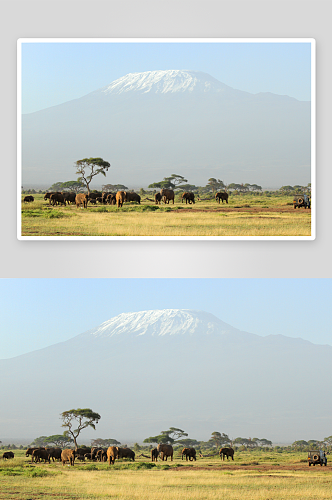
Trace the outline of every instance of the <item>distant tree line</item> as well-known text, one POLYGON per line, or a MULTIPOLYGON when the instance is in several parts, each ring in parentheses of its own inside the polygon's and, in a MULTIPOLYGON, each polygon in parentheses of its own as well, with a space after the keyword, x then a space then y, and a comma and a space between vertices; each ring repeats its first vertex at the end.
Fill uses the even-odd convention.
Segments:
MULTIPOLYGON (((134 451, 150 450, 157 444, 161 443, 170 444, 176 449, 181 449, 184 447, 195 447, 198 451, 217 454, 220 448, 229 446, 234 448, 237 451, 252 451, 256 450, 265 451, 273 450, 282 453, 303 452, 320 449, 325 451, 332 452, 332 436, 328 436, 322 440, 298 440, 289 445, 282 446, 278 445, 273 446, 272 441, 264 438, 245 438, 239 437, 230 439, 227 434, 214 431, 208 441, 200 441, 188 437, 188 434, 181 429, 173 427, 166 431, 162 431, 159 435, 144 439, 145 446, 134 443, 134 451)), ((46 447, 58 446, 62 448, 73 446, 74 440, 68 435, 68 431, 63 434, 58 434, 50 436, 41 436, 35 439, 29 446, 46 447)), ((121 444, 118 440, 111 438, 106 439, 98 438, 91 440, 91 446, 96 447, 103 447, 116 446, 121 444)), ((23 445, 8 444, 0 446, 0 449, 24 449, 23 445)), ((87 410, 74 410, 82 412, 87 410)), ((93 412, 89 414, 91 416, 93 412)))
MULTIPOLYGON (((232 183, 226 184, 220 179, 212 178, 208 179, 206 186, 197 186, 188 184, 188 180, 178 174, 172 174, 168 177, 164 177, 163 181, 154 182, 147 187, 150 189, 160 189, 164 188, 179 191, 186 191, 193 192, 200 196, 209 195, 214 194, 219 191, 225 191, 231 194, 237 195, 252 194, 263 194, 262 187, 256 184, 242 183, 232 183)), ((106 177, 106 173, 110 167, 110 163, 97 156, 96 158, 86 158, 76 161, 74 165, 78 177, 76 181, 56 182, 46 191, 73 191, 77 193, 85 191, 90 195, 90 184, 95 176, 100 174, 106 177)), ((285 195, 301 193, 311 194, 311 183, 306 186, 297 185, 293 186, 282 186, 279 190, 273 191, 265 191, 264 194, 278 194, 285 195)), ((101 189, 110 192, 128 190, 127 187, 121 184, 104 184, 101 189)), ((34 194, 37 192, 33 189, 25 190, 21 189, 23 194, 34 194)), ((155 194, 155 190, 146 192, 142 187, 139 194, 155 194)), ((40 189, 39 193, 43 192, 40 189)))
POLYGON ((321 449, 327 451, 332 451, 332 436, 328 436, 322 440, 307 440, 309 441, 302 440, 298 440, 292 443, 291 447, 296 451, 305 451, 310 450, 321 449))
MULTIPOLYGON (((241 184, 235 183, 225 184, 219 179, 209 179, 207 186, 198 186, 190 184, 174 184, 169 182, 163 181, 155 183, 149 185, 148 189, 140 188, 137 192, 142 196, 152 196, 162 188, 165 187, 174 190, 176 194, 182 193, 183 191, 192 192, 199 196, 208 199, 213 199, 216 192, 221 191, 228 192, 229 195, 239 196, 243 195, 262 196, 292 196, 298 194, 311 194, 311 186, 310 182, 307 186, 294 185, 296 186, 283 186, 276 190, 267 190, 263 191, 261 186, 254 184, 241 184)), ((81 192, 86 192, 86 188, 83 183, 76 181, 68 181, 64 182, 56 182, 46 190, 40 190, 30 189, 26 190, 22 189, 22 194, 42 194, 46 192, 56 192, 69 191, 78 193, 81 192)), ((102 186, 102 191, 107 192, 128 191, 133 190, 122 184, 106 184, 102 186)), ((99 190, 90 190, 90 192, 96 192, 99 190)))

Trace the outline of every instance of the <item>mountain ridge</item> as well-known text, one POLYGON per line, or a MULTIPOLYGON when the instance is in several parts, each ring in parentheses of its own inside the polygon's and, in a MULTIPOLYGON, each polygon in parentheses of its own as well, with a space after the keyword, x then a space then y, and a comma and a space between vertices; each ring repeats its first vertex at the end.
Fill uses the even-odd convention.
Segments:
MULTIPOLYGON (((50 435, 60 431, 59 414, 69 408, 92 408, 103 416, 98 426, 101 436, 108 436, 110 427, 114 436, 125 439, 140 440, 174 424, 185 429, 193 437, 225 429, 233 435, 264 435, 274 441, 287 440, 294 441, 298 435, 317 435, 318 430, 328 436, 332 403, 328 397, 332 376, 332 347, 313 344, 305 340, 276 335, 263 337, 233 328, 211 314, 200 311, 170 309, 157 311, 156 316, 150 311, 120 314, 96 327, 63 342, 7 360, 0 360, 0 378, 2 382, 2 398, 10 412, 0 415, 3 437, 25 434, 29 436, 50 435), (149 332, 143 319, 149 318, 156 329, 149 332), (160 330, 164 317, 166 328, 162 335, 151 334, 160 330), (319 412, 307 412, 308 408, 319 408, 319 412), (181 335, 181 325, 186 325, 185 333, 181 335), (132 326, 125 331, 125 324, 132 326), (108 336, 111 331, 119 333, 108 336)), ((65 324, 59 323, 59 328, 66 328, 65 324)))
POLYGON ((81 342, 83 347, 88 343, 105 340, 109 346, 109 341, 138 339, 144 337, 162 338, 171 337, 169 338, 184 337, 189 341, 203 339, 208 336, 215 336, 225 343, 235 343, 239 341, 249 343, 258 343, 262 346, 286 344, 290 347, 307 345, 328 348, 332 350, 332 346, 313 343, 300 337, 291 337, 280 334, 270 334, 264 336, 238 329, 226 323, 211 313, 199 310, 187 309, 178 309, 150 310, 121 313, 88 330, 62 341, 9 358, 0 359, 0 363, 25 357, 30 357, 37 353, 41 355, 62 346, 78 346, 81 342), (184 320, 181 325, 181 321, 173 322, 174 318, 184 320), (203 320, 207 321, 205 327, 203 320))
POLYGON ((114 93, 119 94, 132 91, 146 93, 150 92, 159 93, 190 92, 198 91, 208 92, 210 91, 221 92, 231 88, 216 79, 210 75, 204 72, 187 70, 161 70, 159 71, 150 71, 138 73, 130 73, 112 82, 99 90, 106 94, 114 93))
POLYGON ((36 182, 52 183, 69 179, 74 175, 73 167, 78 159, 88 157, 101 157, 110 162, 112 183, 121 183, 131 188, 135 186, 145 187, 166 177, 170 171, 176 171, 188 179, 189 184, 204 186, 210 177, 220 178, 227 183, 255 183, 262 186, 305 185, 311 180, 311 103, 269 93, 252 94, 234 89, 201 72, 186 72, 175 70, 173 77, 171 71, 149 72, 127 75, 98 90, 77 99, 22 116, 22 186, 36 182))

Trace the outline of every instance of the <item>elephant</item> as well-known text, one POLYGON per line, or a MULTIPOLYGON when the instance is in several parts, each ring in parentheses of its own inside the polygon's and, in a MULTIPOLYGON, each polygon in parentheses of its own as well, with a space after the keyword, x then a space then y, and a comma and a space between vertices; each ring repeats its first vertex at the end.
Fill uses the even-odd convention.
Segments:
POLYGON ((84 461, 85 459, 85 455, 89 453, 91 453, 91 448, 82 446, 84 447, 77 448, 75 455, 75 459, 76 458, 79 460, 84 461))
POLYGON ((163 461, 165 457, 167 462, 167 457, 171 457, 171 461, 173 461, 173 448, 171 445, 165 444, 158 444, 157 449, 158 453, 160 454, 163 461))
POLYGON ((24 456, 28 457, 29 455, 33 455, 32 454, 35 449, 39 449, 36 447, 30 447, 32 448, 28 448, 26 452, 26 455, 24 456))
POLYGON ((89 199, 96 199, 97 197, 101 197, 102 195, 102 193, 100 192, 90 192, 89 195, 89 199))
POLYGON ((123 204, 125 200, 125 192, 123 191, 118 191, 116 194, 116 198, 117 208, 122 207, 123 204))
POLYGON ((125 194, 125 202, 136 201, 139 205, 140 203, 141 197, 137 193, 131 192, 124 192, 125 194))
POLYGON ((97 461, 104 462, 108 461, 107 460, 107 450, 103 449, 99 449, 96 454, 95 456, 97 461))
POLYGON ((118 448, 114 446, 110 446, 107 450, 107 457, 109 465, 114 464, 115 459, 118 458, 118 448))
POLYGON ((108 193, 106 197, 106 200, 107 204, 114 205, 116 204, 116 194, 114 193, 108 193))
POLYGON ((52 204, 54 206, 61 204, 66 206, 66 200, 63 194, 59 193, 54 193, 50 195, 50 204, 52 204))
POLYGON ((182 195, 182 201, 181 199, 182 204, 184 199, 185 199, 187 205, 187 202, 195 204, 195 197, 194 193, 186 192, 185 191, 182 195))
POLYGON ((44 198, 45 202, 48 198, 49 200, 49 206, 51 203, 50 196, 53 194, 60 194, 62 193, 54 192, 47 192, 46 194, 45 192, 44 198))
POLYGON ((193 448, 183 448, 182 453, 182 459, 183 461, 183 456, 187 457, 186 458, 186 462, 189 458, 190 461, 195 460, 196 462, 196 450, 193 448))
POLYGON ((160 204, 160 203, 162 199, 162 197, 160 193, 156 193, 154 196, 155 200, 155 204, 160 204))
POLYGON ((61 454, 61 459, 63 466, 64 466, 66 462, 70 462, 70 466, 74 466, 74 465, 76 454, 75 450, 71 449, 64 449, 61 454))
POLYGON ((14 453, 11 451, 7 452, 4 452, 2 458, 5 459, 13 459, 14 457, 14 453))
POLYGON ((99 447, 92 447, 90 450, 91 454, 91 458, 92 460, 96 460, 97 458, 97 453, 101 450, 103 449, 99 447))
POLYGON ((117 447, 117 457, 118 459, 125 458, 129 458, 135 461, 135 452, 128 448, 121 448, 117 447))
POLYGON ((166 189, 165 188, 161 189, 160 193, 162 197, 165 204, 167 203, 165 202, 169 203, 170 200, 172 200, 174 205, 174 191, 170 189, 166 189))
POLYGON ((216 201, 219 201, 219 205, 220 203, 220 198, 222 201, 223 204, 224 199, 228 205, 228 193, 224 192, 217 192, 215 195, 216 201))
POLYGON ((158 457, 159 453, 157 449, 158 448, 155 448, 151 450, 151 457, 152 461, 156 461, 157 462, 158 457))
POLYGON ((83 455, 87 453, 91 453, 91 447, 82 446, 82 447, 77 448, 76 453, 77 454, 83 455))
POLYGON ((50 454, 49 450, 41 449, 34 449, 32 453, 31 462, 40 462, 40 460, 44 460, 44 462, 48 461, 50 464, 50 454))
POLYGON ((60 460, 61 458, 61 452, 62 452, 61 448, 47 448, 46 450, 49 454, 49 455, 53 462, 57 459, 60 460))
POLYGON ((25 196, 23 201, 26 202, 32 202, 34 201, 34 197, 30 195, 26 196, 25 196))
POLYGON ((234 461, 233 455, 234 457, 234 450, 231 448, 221 448, 219 452, 220 457, 223 461, 225 456, 227 457, 227 461, 230 456, 234 461))
POLYGON ((75 201, 77 208, 82 205, 83 205, 83 208, 87 208, 88 200, 88 194, 82 193, 78 193, 75 198, 75 201))
POLYGON ((74 192, 63 192, 65 191, 61 192, 61 193, 68 204, 71 203, 75 203, 76 193, 74 192))

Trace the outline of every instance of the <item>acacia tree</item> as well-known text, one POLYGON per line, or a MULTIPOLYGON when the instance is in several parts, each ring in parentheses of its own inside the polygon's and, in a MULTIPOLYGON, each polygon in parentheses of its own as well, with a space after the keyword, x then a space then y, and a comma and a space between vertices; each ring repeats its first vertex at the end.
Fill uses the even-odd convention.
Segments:
POLYGON ((184 447, 196 447, 200 446, 200 442, 194 439, 188 438, 183 439, 179 440, 175 443, 180 444, 184 447))
POLYGON ((324 438, 324 442, 329 449, 332 449, 332 435, 324 438))
POLYGON ((189 435, 182 430, 174 427, 169 427, 171 428, 167 431, 161 431, 160 435, 147 438, 143 441, 146 443, 157 443, 172 444, 181 438, 182 437, 187 436, 189 435))
POLYGON ((102 185, 102 189, 104 192, 121 191, 127 191, 129 188, 124 185, 120 184, 113 185, 111 184, 105 184, 107 185, 102 185))
POLYGON ((268 440, 264 438, 260 438, 259 440, 258 438, 258 441, 261 447, 262 446, 271 446, 272 448, 272 441, 268 440))
POLYGON ((77 442, 77 438, 82 430, 88 427, 95 429, 95 425, 97 424, 101 417, 99 414, 94 412, 90 409, 77 409, 72 409, 61 413, 60 416, 63 422, 62 427, 66 427, 67 431, 63 434, 67 436, 69 435, 73 438, 75 445, 76 451, 78 447, 77 442), (74 425, 78 425, 76 429, 73 428, 74 425))
POLYGON ((225 188, 226 187, 223 181, 219 179, 218 180, 214 178, 209 178, 211 179, 208 179, 207 187, 211 189, 213 193, 225 188))
POLYGON ((106 439, 98 438, 94 440, 91 440, 91 446, 94 447, 107 447, 115 445, 116 446, 121 444, 122 443, 118 441, 115 439, 106 439))
POLYGON ((101 174, 106 177, 106 173, 110 167, 110 162, 105 161, 101 158, 84 158, 86 159, 79 160, 75 162, 76 170, 76 174, 81 175, 78 179, 79 182, 83 182, 86 186, 89 194, 90 194, 90 184, 92 180, 96 175, 101 174))
POLYGON ((182 184, 181 186, 180 184, 188 182, 183 176, 177 174, 173 174, 169 177, 164 177, 163 181, 157 182, 149 185, 148 187, 151 188, 163 188, 167 189, 169 188, 174 189, 179 188, 183 188, 182 184))
POLYGON ((44 447, 48 443, 48 439, 47 436, 42 436, 35 438, 35 439, 31 444, 30 446, 44 447))
POLYGON ((291 446, 297 450, 302 450, 308 448, 309 444, 304 440, 300 440, 293 442, 291 446))
POLYGON ((64 434, 60 435, 61 434, 56 435, 52 435, 47 437, 47 444, 53 444, 56 446, 65 448, 67 446, 74 441, 73 440, 73 439, 68 436, 66 432, 64 434))
POLYGON ((62 190, 66 190, 73 191, 76 193, 78 193, 82 191, 82 187, 83 189, 85 184, 80 181, 67 181, 63 183, 62 184, 62 190))
POLYGON ((218 432, 212 432, 211 438, 210 438, 209 442, 213 443, 216 447, 217 448, 219 448, 227 444, 231 444, 231 440, 229 438, 227 434, 218 432))
POLYGON ((59 435, 45 436, 41 436, 37 438, 32 442, 30 446, 34 446, 43 447, 49 445, 54 445, 60 447, 64 447, 68 445, 73 442, 73 439, 72 439, 64 433, 65 434, 59 435))
POLYGON ((183 176, 177 174, 173 174, 169 177, 165 177, 164 179, 165 181, 169 181, 174 187, 174 189, 178 187, 183 187, 179 185, 188 182, 183 176))
POLYGON ((63 186, 63 182, 57 182, 55 183, 47 189, 49 190, 47 191, 56 192, 61 191, 63 186))

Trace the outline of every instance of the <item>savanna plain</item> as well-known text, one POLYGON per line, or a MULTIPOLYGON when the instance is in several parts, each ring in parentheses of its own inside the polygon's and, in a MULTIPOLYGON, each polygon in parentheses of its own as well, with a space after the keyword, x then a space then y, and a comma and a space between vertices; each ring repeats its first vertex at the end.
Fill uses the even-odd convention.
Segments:
POLYGON ((142 200, 140 205, 135 202, 126 203, 121 207, 106 205, 90 205, 86 208, 78 208, 74 205, 60 206, 50 206, 48 200, 44 201, 44 194, 35 194, 33 203, 22 203, 22 219, 21 236, 28 236, 185 236, 189 237, 198 236, 311 236, 311 209, 293 209, 292 196, 230 196, 229 203, 218 204, 214 199, 198 201, 194 204, 181 203, 181 198, 176 198, 174 204, 156 205, 153 201, 142 200))
POLYGON ((306 452, 287 452, 279 453, 274 450, 258 451, 236 451, 234 461, 229 460, 221 461, 218 455, 212 457, 198 458, 196 462, 181 461, 181 452, 176 452, 173 461, 164 461, 152 462, 147 458, 137 456, 135 462, 130 462, 125 459, 118 460, 111 466, 106 463, 86 462, 75 462, 74 468, 56 461, 49 463, 31 463, 30 457, 25 457, 25 450, 16 450, 14 460, 0 460, 0 499, 20 500, 41 499, 81 500, 86 499, 117 499, 121 500, 167 498, 179 500, 215 500, 219 499, 240 500, 258 500, 331 499, 332 467, 328 457, 327 466, 308 467, 306 452))

